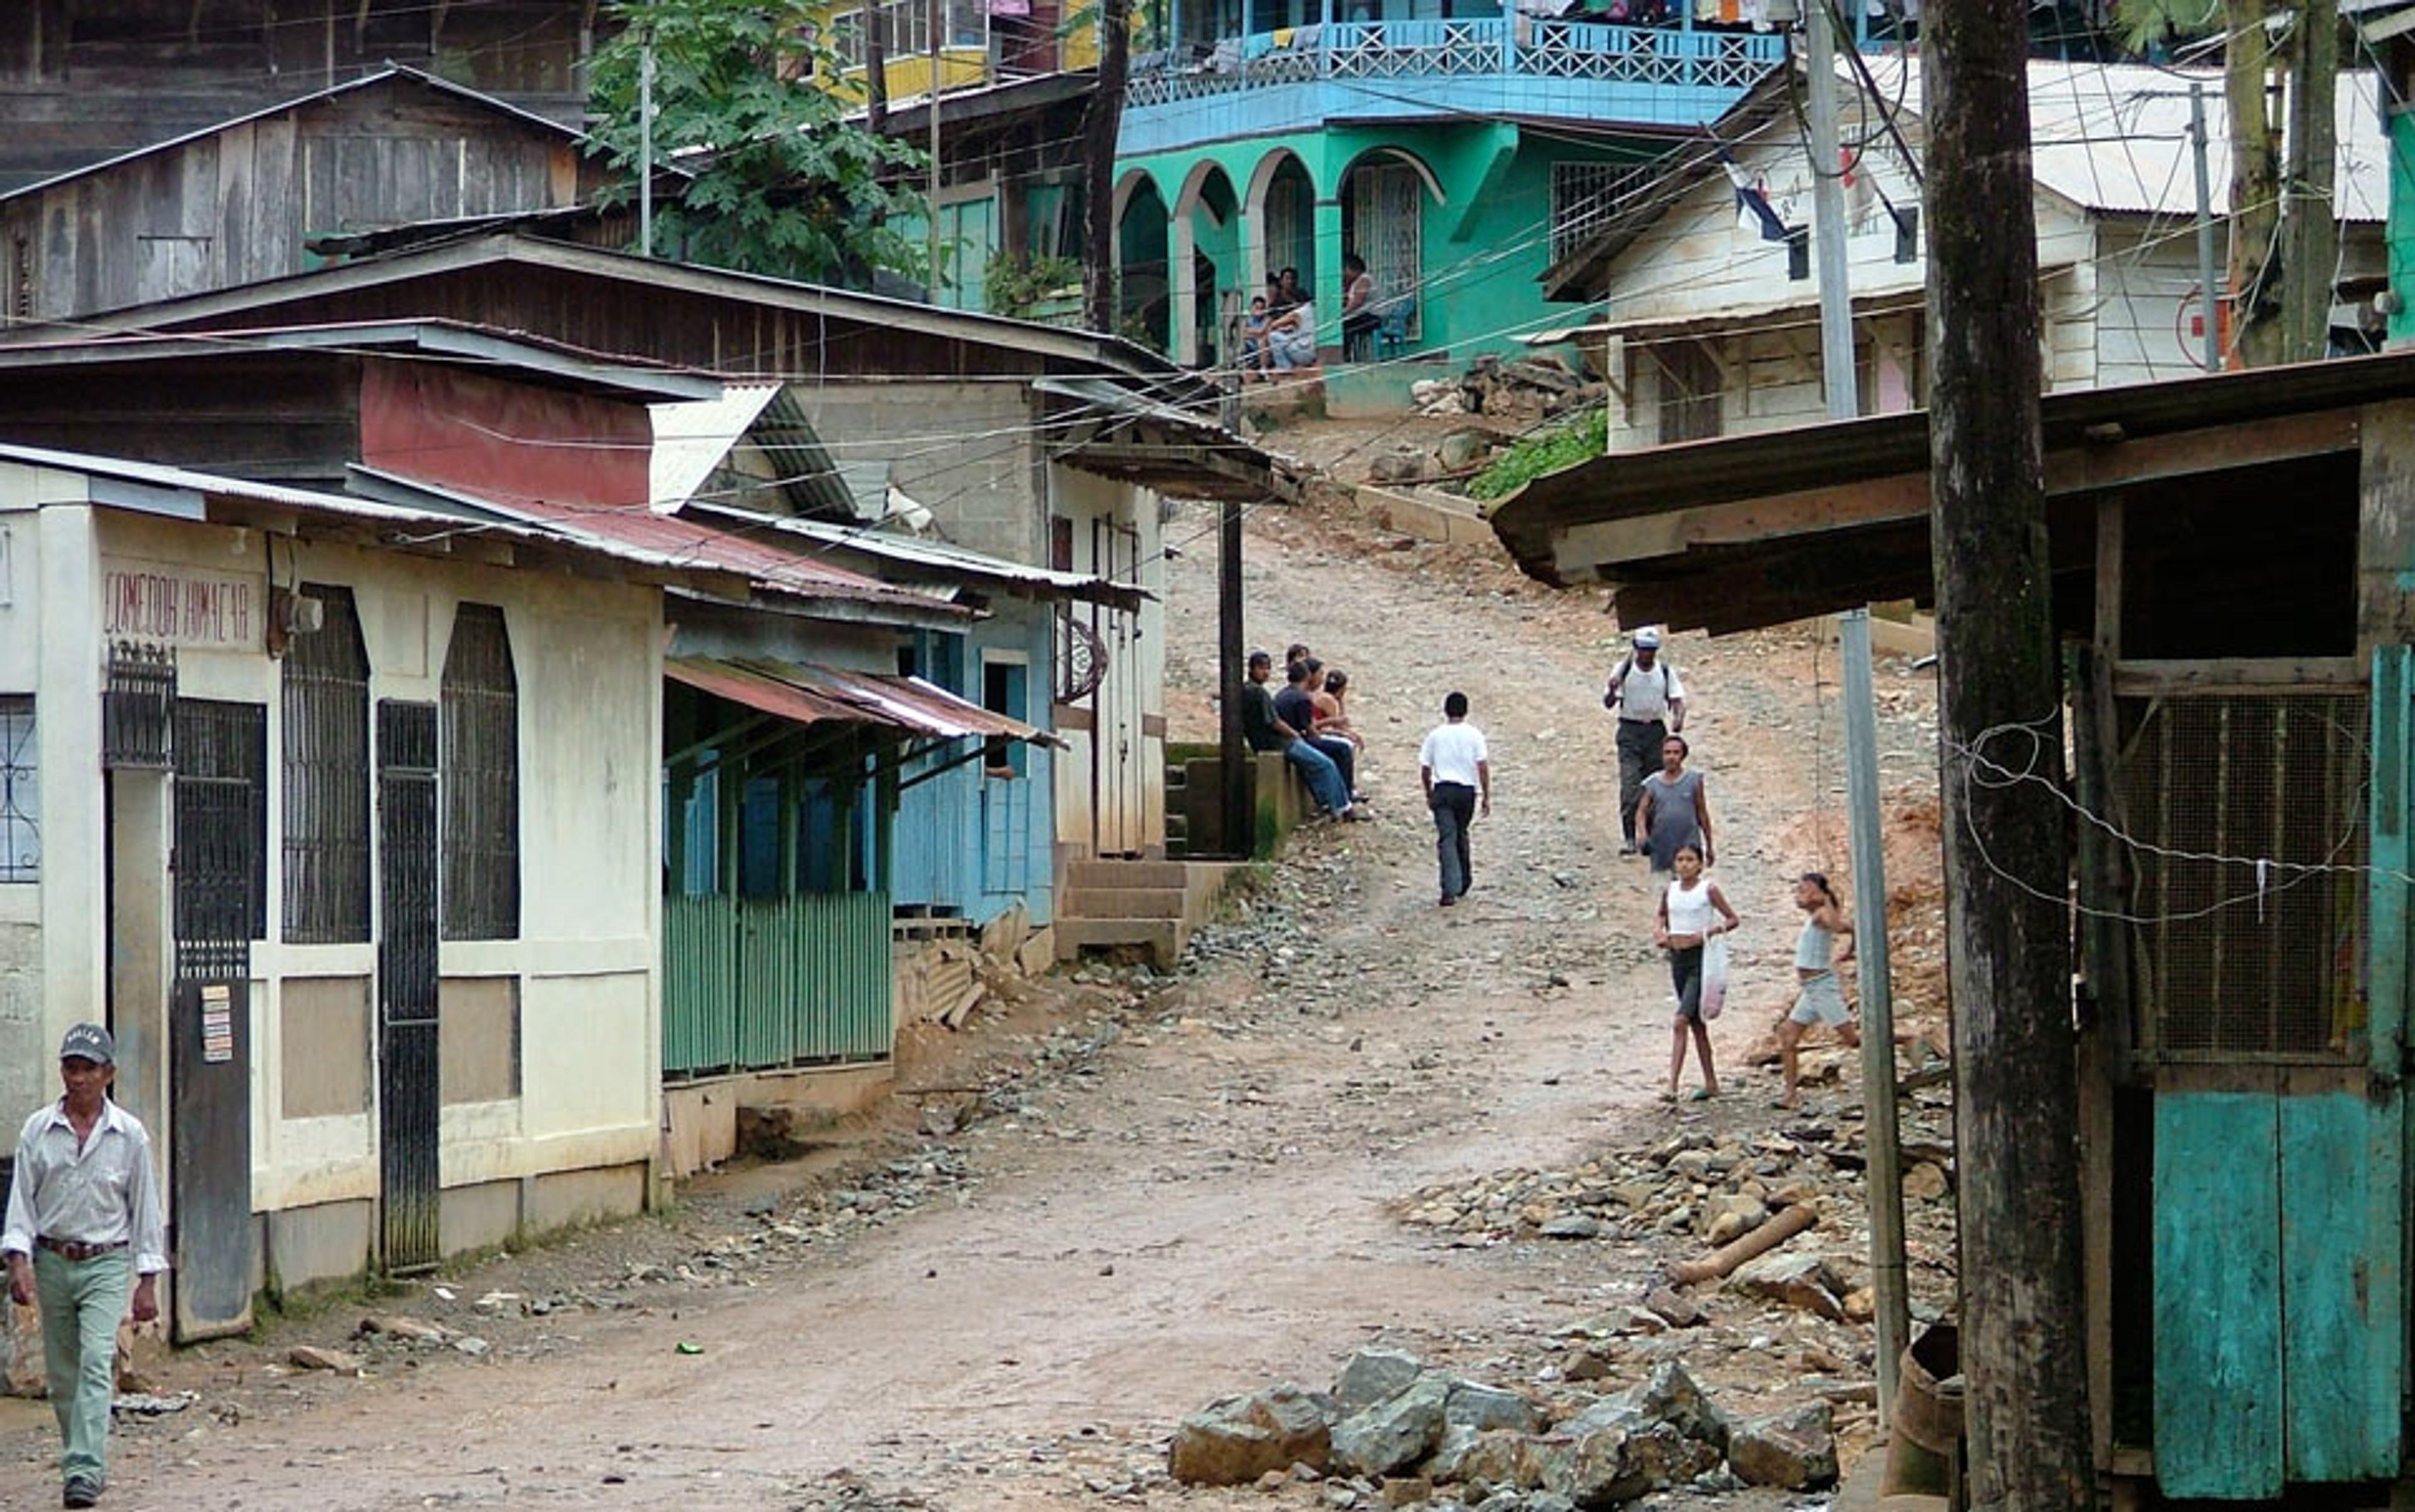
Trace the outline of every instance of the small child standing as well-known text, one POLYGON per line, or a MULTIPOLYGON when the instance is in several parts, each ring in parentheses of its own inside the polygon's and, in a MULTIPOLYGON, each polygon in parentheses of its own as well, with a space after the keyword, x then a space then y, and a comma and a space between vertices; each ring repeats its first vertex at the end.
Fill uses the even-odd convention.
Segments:
POLYGON ((1702 1006, 1704 948, 1709 937, 1734 930, 1741 921, 1718 887, 1703 876, 1703 855, 1700 844, 1689 841, 1678 846, 1672 860, 1674 877, 1664 891, 1658 906, 1654 933, 1656 943, 1668 951, 1676 1001, 1669 1083, 1662 1100, 1675 1101, 1689 1036, 1700 1058, 1703 1085, 1694 1095, 1694 1100, 1705 1100, 1718 1094, 1711 1047, 1702 1006))
POLYGON ((1844 1045, 1858 1046, 1860 1038, 1844 1001, 1835 964, 1853 958, 1852 922, 1844 916, 1839 901, 1823 873, 1807 872, 1795 883, 1794 902, 1807 914, 1794 956, 1798 978, 1798 998, 1777 1028, 1783 1064, 1784 1091, 1778 1107, 1792 1109, 1799 1101, 1799 1045, 1808 1028, 1823 1023, 1836 1029, 1844 1045), (1838 935, 1847 936, 1841 952, 1833 952, 1838 935))

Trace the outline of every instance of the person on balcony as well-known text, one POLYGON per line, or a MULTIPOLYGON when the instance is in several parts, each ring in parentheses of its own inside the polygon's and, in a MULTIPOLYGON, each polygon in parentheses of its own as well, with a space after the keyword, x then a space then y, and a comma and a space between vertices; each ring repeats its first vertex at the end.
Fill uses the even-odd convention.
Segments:
POLYGON ((1374 307, 1376 285, 1363 260, 1356 252, 1344 255, 1345 288, 1342 310, 1342 333, 1345 361, 1365 362, 1372 356, 1373 337, 1381 320, 1374 307))

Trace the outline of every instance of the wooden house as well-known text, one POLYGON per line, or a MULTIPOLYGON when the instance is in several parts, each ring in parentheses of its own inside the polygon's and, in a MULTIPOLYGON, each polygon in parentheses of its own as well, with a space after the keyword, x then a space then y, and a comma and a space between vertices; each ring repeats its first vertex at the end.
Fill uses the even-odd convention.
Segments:
MULTIPOLYGON (((1539 345, 1575 339, 1611 383, 1611 450, 1790 427, 1823 418, 1817 295, 1809 246, 1811 174, 1791 107, 1748 109, 1727 122, 1733 175, 1707 149, 1544 275, 1552 298, 1599 307, 1592 321, 1531 337, 1539 345)), ((2228 204, 2228 155, 2219 72, 2193 75, 2143 67, 2031 60, 2027 69, 2033 124, 2034 226, 2041 279, 2043 364, 2049 391, 2172 379, 2204 370, 2187 85, 2207 86, 2215 233, 2228 204)), ((1851 135, 1864 139, 1844 179, 1859 402, 1864 413, 1911 409, 1922 403, 1926 255, 1918 156, 1925 151, 1918 69, 1889 58, 1870 59, 1878 91, 1840 78, 1851 135)), ((2372 350, 2380 332, 2368 297, 2380 287, 2391 151, 2373 107, 2374 75, 2345 74, 2338 84, 2335 199, 2342 239, 2334 342, 2340 352, 2372 350)))
POLYGON ((615 24, 610 10, 587 0, 16 0, 0 9, 0 116, 13 127, 0 141, 0 191, 9 190, 182 136, 400 64, 423 69, 570 127, 579 124, 586 105, 585 63, 596 40, 615 24))
POLYGON ((405 223, 453 222, 578 206, 602 184, 600 165, 585 157, 579 130, 415 68, 389 67, 0 194, 0 253, 6 256, 6 300, 0 324, 71 320, 91 312, 275 278, 321 265, 308 244, 320 238, 355 236, 405 223))
MULTIPOLYGON (((2074 825, 2085 1220, 2081 1230, 2095 1457, 2119 1491, 2178 1499, 2271 1500, 2315 1487, 2379 1498, 2408 1472, 2408 1171, 2405 1102, 2415 673, 2415 354, 2394 354, 2048 395, 2042 405, 2054 613, 2066 665, 2062 717, 2072 732, 2071 798, 2099 822, 2074 825)), ((1499 506, 1494 526, 1526 572, 1552 582, 1609 581, 1622 622, 1744 630, 1887 599, 1930 600, 1927 414, 1912 412, 1637 451, 1540 478, 1499 506)), ((2062 779, 2060 742, 2043 748, 2048 780, 2062 779)))

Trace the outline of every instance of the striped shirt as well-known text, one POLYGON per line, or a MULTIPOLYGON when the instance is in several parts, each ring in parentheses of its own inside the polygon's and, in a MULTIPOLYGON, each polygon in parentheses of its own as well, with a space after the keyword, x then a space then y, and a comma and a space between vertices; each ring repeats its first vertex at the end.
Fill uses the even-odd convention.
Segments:
POLYGON ((30 1116, 19 1137, 4 1226, 0 1226, 0 1254, 33 1252, 37 1236, 87 1244, 130 1243, 137 1273, 147 1275, 168 1268, 158 1185, 152 1168, 148 1135, 140 1120, 106 1099, 101 1116, 80 1149, 62 1098, 30 1116))

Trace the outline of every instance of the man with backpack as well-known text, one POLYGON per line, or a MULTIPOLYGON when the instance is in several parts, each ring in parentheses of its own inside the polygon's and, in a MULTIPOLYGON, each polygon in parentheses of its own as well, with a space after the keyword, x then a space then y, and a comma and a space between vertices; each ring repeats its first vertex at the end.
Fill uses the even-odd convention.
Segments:
POLYGON ((1642 786, 1648 775, 1658 769, 1662 744, 1669 735, 1682 731, 1685 718, 1685 691, 1673 669, 1660 656, 1661 636, 1658 628, 1647 626, 1634 632, 1631 652, 1612 672, 1602 703, 1618 717, 1616 740, 1620 774, 1621 856, 1638 854, 1635 817, 1642 786))

